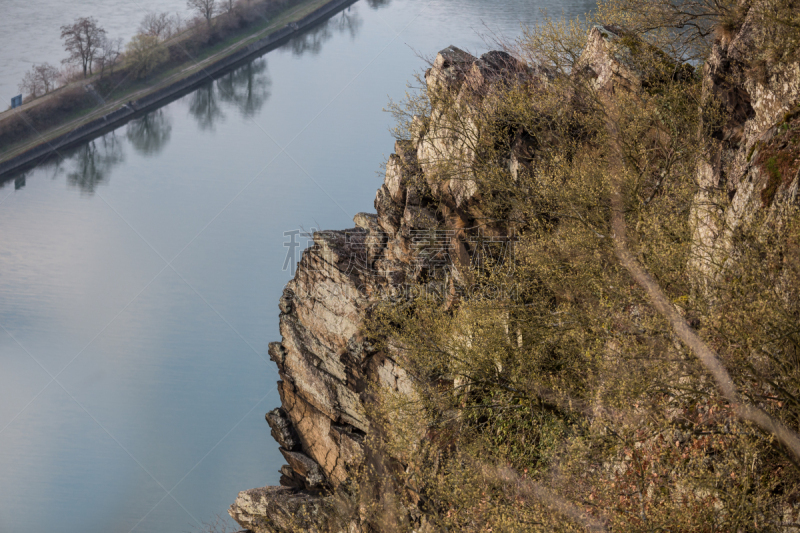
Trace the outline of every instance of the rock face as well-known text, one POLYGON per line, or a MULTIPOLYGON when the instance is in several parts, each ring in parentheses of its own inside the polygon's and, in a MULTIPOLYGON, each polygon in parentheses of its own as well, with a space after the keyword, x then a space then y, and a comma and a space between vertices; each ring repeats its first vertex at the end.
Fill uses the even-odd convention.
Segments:
POLYGON ((758 212, 768 211, 764 224, 772 224, 781 219, 783 211, 798 202, 798 162, 797 140, 791 133, 797 123, 800 100, 800 63, 795 62, 772 68, 761 77, 746 67, 757 49, 755 13, 751 12, 741 29, 733 36, 716 43, 704 67, 704 98, 715 98, 731 116, 716 132, 720 144, 709 148, 697 177, 700 191, 695 200, 694 214, 693 261, 699 280, 706 280, 720 274, 729 260, 730 242, 736 231, 748 225, 758 212), (787 164, 771 171, 767 162, 779 152, 787 164))
POLYGON ((327 516, 330 511, 329 502, 325 499, 284 487, 267 487, 242 491, 230 509, 229 513, 240 525, 256 532, 267 531, 303 531, 311 533, 324 533, 329 531, 327 516))
POLYGON ((576 66, 576 70, 591 79, 594 87, 599 90, 612 92, 621 88, 629 90, 636 88, 641 84, 641 76, 628 60, 629 50, 621 41, 621 30, 617 28, 597 25, 590 30, 586 48, 576 66))
MULTIPOLYGON (((350 230, 316 232, 313 246, 304 252, 294 279, 287 284, 279 303, 282 341, 270 344, 269 354, 279 368, 281 407, 267 414, 267 420, 288 464, 281 468, 281 486, 242 491, 228 512, 238 523, 256 533, 343 530, 332 523, 333 501, 329 491, 346 482, 352 469, 364 462, 366 436, 370 431, 368 383, 413 395, 410 379, 389 354, 376 351, 362 336, 362 325, 371 305, 381 298, 396 296, 409 285, 429 278, 447 262, 455 278, 474 250, 462 230, 482 218, 480 192, 470 176, 470 144, 462 135, 480 137, 479 126, 462 128, 461 138, 452 134, 447 122, 453 119, 434 105, 431 118, 415 121, 414 138, 397 142, 386 166, 386 178, 375 197, 376 214, 359 213, 350 230), (449 179, 441 177, 439 163, 454 160, 459 168, 448 168, 449 179)), ((760 209, 780 210, 782 205, 797 201, 799 165, 792 161, 778 182, 764 168, 764 153, 784 143, 780 122, 800 119, 794 114, 800 92, 800 71, 796 64, 759 82, 741 72, 742 57, 753 44, 747 24, 732 41, 719 43, 704 68, 705 91, 725 104, 733 117, 719 132, 721 146, 710 150, 699 179, 702 186, 695 202, 694 225, 697 269, 710 276, 712 264, 718 264, 732 231, 760 209)), ((432 98, 448 97, 466 118, 492 89, 493 80, 522 78, 547 85, 550 73, 530 68, 501 51, 476 58, 452 46, 441 52, 425 77, 432 98)), ((643 76, 628 67, 618 28, 598 27, 590 31, 589 43, 576 71, 589 77, 598 88, 639 86, 643 76)), ((529 162, 533 149, 519 138, 510 157, 511 171, 529 162)), ((502 229, 487 227, 485 233, 502 237, 502 229)), ((359 531, 352 523, 344 530, 359 531)))
MULTIPOLYGON (((767 215, 760 223, 768 226, 780 223, 786 210, 798 204, 800 161, 799 139, 792 133, 800 122, 800 63, 796 62, 770 68, 768 73, 759 76, 747 67, 758 48, 755 10, 751 11, 737 33, 716 43, 703 68, 703 97, 707 103, 718 102, 728 117, 715 133, 717 144, 707 147, 706 156, 699 166, 697 178, 699 190, 694 200, 691 264, 696 273, 696 281, 700 285, 722 274, 733 259, 730 254, 731 243, 736 231, 751 224, 757 215, 767 211, 767 215), (776 168, 768 169, 772 156, 779 160, 776 168)), ((617 27, 597 26, 590 31, 587 46, 575 69, 587 76, 598 93, 612 94, 620 89, 632 90, 646 82, 647 73, 638 72, 629 60, 630 53, 625 45, 624 31, 617 27)))
MULTIPOLYGON (((376 214, 360 213, 354 217, 355 229, 314 233, 314 245, 304 252, 293 280, 288 283, 279 302, 282 341, 270 344, 269 355, 279 368, 281 406, 265 416, 288 464, 281 468, 281 486, 242 491, 228 513, 241 525, 255 532, 328 531, 326 511, 331 503, 326 491, 346 482, 350 470, 365 460, 364 438, 370 429, 366 391, 368 382, 413 395, 410 379, 388 354, 375 352, 361 336, 362 323, 370 305, 380 298, 396 296, 410 282, 415 282, 439 269, 454 256, 468 262, 469 244, 454 237, 453 229, 471 223, 480 212, 476 185, 468 180, 437 181, 435 162, 458 154, 465 157, 463 140, 447 133, 446 116, 436 113, 417 133, 417 138, 398 142, 387 163, 385 180, 375 197, 376 214), (450 206, 450 217, 432 208, 433 204, 450 206), (439 231, 435 245, 430 246, 431 231, 439 231), (303 522, 301 529, 287 518, 294 516, 303 522)), ((465 107, 477 104, 490 88, 493 78, 510 73, 522 76, 538 75, 507 54, 496 51, 477 58, 452 46, 442 51, 426 76, 430 91, 447 91, 465 107)))

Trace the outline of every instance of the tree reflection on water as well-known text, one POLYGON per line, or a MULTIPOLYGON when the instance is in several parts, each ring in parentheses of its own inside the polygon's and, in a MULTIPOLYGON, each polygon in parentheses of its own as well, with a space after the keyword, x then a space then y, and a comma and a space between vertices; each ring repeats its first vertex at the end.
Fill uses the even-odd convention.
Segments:
POLYGON ((198 88, 190 95, 189 102, 189 113, 196 119, 198 126, 201 130, 213 130, 217 122, 224 120, 224 114, 219 104, 219 99, 212 81, 198 88))
MULTIPOLYGON (((117 135, 117 130, 85 143, 40 164, 37 168, 51 175, 53 180, 65 174, 69 185, 80 189, 81 193, 92 195, 99 184, 108 182, 113 167, 124 161, 124 145, 126 140, 136 152, 145 156, 157 156, 171 140, 172 124, 168 111, 162 108, 128 122, 123 138, 117 135)), ((271 96, 272 81, 268 73, 268 66, 265 58, 259 58, 225 75, 219 79, 202 86, 188 96, 189 110, 201 130, 213 130, 216 124, 225 119, 225 104, 234 106, 246 118, 256 115, 271 96)), ((9 183, 14 183, 15 190, 21 190, 24 186, 28 171, 10 176, 0 181, 0 189, 9 183)))
POLYGON ((139 153, 146 156, 150 156, 158 154, 166 145, 171 137, 172 125, 167 115, 163 109, 158 109, 130 122, 127 126, 126 133, 126 138, 134 149, 139 153))
POLYGON ((196 120, 201 130, 213 130, 216 124, 225 119, 225 111, 221 103, 231 104, 239 109, 240 113, 245 117, 251 117, 257 113, 271 96, 272 81, 267 72, 267 61, 263 58, 259 58, 197 89, 189 98, 189 112, 196 120))
POLYGON ((75 162, 73 170, 67 173, 67 181, 69 185, 78 187, 84 193, 91 195, 95 192, 97 185, 107 180, 111 170, 114 166, 124 161, 124 155, 121 144, 114 131, 97 139, 91 141, 77 148, 70 160, 75 162))
POLYGON ((0 189, 13 182, 15 190, 22 190, 25 186, 27 177, 35 172, 54 180, 66 175, 68 185, 78 188, 82 194, 93 195, 99 184, 108 182, 112 169, 125 161, 123 143, 114 131, 87 142, 75 148, 60 153, 55 157, 49 158, 39 163, 32 169, 3 177, 0 181, 0 189))
MULTIPOLYGON (((214 130, 215 126, 224 120, 227 106, 234 106, 245 119, 256 115, 270 98, 272 87, 267 60, 261 57, 198 88, 188 96, 189 112, 201 130, 214 130)), ((93 195, 99 184, 108 182, 113 167, 124 161, 123 141, 114 131, 78 147, 61 156, 39 164, 38 168, 52 174, 53 179, 66 174, 68 184, 89 195, 93 195)), ((292 39, 282 48, 297 56, 320 54, 325 43, 338 34, 345 34, 353 38, 357 36, 364 22, 359 13, 358 6, 354 5, 345 9, 326 21, 292 39)), ((155 156, 162 152, 171 139, 172 125, 168 112, 163 109, 158 109, 132 121, 127 124, 124 137, 138 154, 150 157, 155 156)), ((23 189, 27 172, 0 181, 0 188, 13 181, 16 190, 23 189)), ((370 9, 380 9, 390 5, 391 0, 366 0, 370 9)))
POLYGON ((263 58, 259 58, 236 70, 229 73, 217 80, 216 85, 221 99, 238 107, 243 117, 248 118, 254 116, 271 96, 272 81, 267 72, 267 61, 263 58))
MULTIPOLYGON (((351 38, 355 38, 363 24, 363 20, 359 15, 357 7, 351 6, 323 23, 290 40, 282 49, 290 49, 294 56, 301 56, 307 53, 316 55, 320 53, 324 44, 328 41, 337 33, 349 33, 351 38)), ((388 0, 376 0, 369 5, 376 9, 388 4, 388 0)))

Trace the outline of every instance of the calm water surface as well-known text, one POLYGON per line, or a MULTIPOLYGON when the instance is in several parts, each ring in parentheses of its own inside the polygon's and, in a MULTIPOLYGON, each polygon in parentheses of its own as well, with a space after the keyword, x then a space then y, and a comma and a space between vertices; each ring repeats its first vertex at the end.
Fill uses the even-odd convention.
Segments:
MULTIPOLYGON (((202 530, 202 524, 223 516, 239 490, 277 483, 282 460, 262 415, 278 404, 276 368, 267 357, 267 342, 279 340, 277 301, 292 272, 284 270, 286 232, 298 229, 351 227, 354 213, 371 210, 381 163, 392 150, 391 117, 381 111, 390 96, 400 98, 414 71, 424 66, 414 51, 430 54, 453 43, 477 53, 487 48, 477 31, 517 35, 521 25, 536 21, 541 7, 574 15, 592 8, 593 1, 476 0, 362 0, 309 34, 170 104, 5 183, 0 190, 0 510, 0 532, 176 532, 202 530)), ((74 6, 43 0, 27 0, 28 21, 15 21, 14 40, 25 41, 38 13, 58 5, 69 20, 74 6)), ((115 2, 83 2, 96 12, 113 13, 115 2)))

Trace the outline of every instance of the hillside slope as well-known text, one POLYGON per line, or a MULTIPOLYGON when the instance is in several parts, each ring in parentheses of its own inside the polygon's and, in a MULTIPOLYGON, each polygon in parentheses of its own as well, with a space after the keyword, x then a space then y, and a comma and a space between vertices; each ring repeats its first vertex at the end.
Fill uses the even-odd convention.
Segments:
POLYGON ((285 459, 280 486, 242 491, 229 512, 237 522, 255 533, 301 531, 657 531, 794 531, 800 527, 797 433, 800 411, 800 233, 798 203, 800 160, 800 65, 793 59, 754 64, 769 34, 760 14, 746 9, 736 31, 717 40, 700 72, 616 25, 595 26, 585 36, 578 59, 566 70, 495 51, 476 58, 452 46, 440 52, 425 76, 426 91, 412 98, 375 204, 376 214, 359 213, 351 230, 317 232, 280 300, 282 341, 270 345, 270 356, 279 367, 281 406, 266 416, 285 459))

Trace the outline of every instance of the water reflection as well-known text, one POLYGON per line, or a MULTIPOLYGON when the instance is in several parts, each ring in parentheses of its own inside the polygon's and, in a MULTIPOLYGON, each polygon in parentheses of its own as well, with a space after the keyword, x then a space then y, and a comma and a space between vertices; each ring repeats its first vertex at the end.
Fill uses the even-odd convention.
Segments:
POLYGON ((35 174, 55 180, 65 175, 69 185, 78 188, 82 194, 93 195, 98 185, 102 183, 107 185, 112 169, 125 161, 124 141, 114 131, 95 139, 87 142, 79 147, 60 153, 58 157, 47 159, 32 169, 5 177, 0 182, 0 189, 13 182, 15 191, 19 191, 26 186, 26 178, 30 175, 35 174))
MULTIPOLYGON (((292 38, 286 46, 296 56, 301 56, 307 53, 314 55, 319 54, 324 44, 337 34, 349 34, 351 38, 355 38, 363 23, 363 19, 359 15, 357 8, 351 7, 299 36, 292 38)), ((370 5, 377 8, 388 4, 388 0, 373 0, 370 5)))
POLYGON ((75 168, 67 174, 68 184, 78 187, 82 193, 93 194, 98 184, 107 180, 108 175, 114 166, 124 161, 124 156, 122 145, 114 131, 77 148, 74 156, 75 168))
MULTIPOLYGON (((92 195, 100 183, 107 183, 113 168, 124 161, 126 140, 136 153, 148 157, 158 156, 170 142, 172 131, 172 120, 168 112, 162 108, 130 121, 125 128, 124 136, 118 136, 117 131, 109 133, 66 152, 63 156, 45 161, 36 168, 55 179, 65 175, 69 184, 80 189, 81 193, 92 195)), ((259 112, 271 96, 272 82, 268 72, 268 65, 265 58, 259 58, 199 88, 188 96, 189 111, 201 130, 213 130, 216 124, 225 119, 225 105, 233 105, 244 118, 250 118, 259 112)), ((0 180, 0 189, 13 180, 15 191, 25 187, 27 171, 0 180)))
POLYGON ((348 9, 341 12, 338 16, 331 18, 328 22, 333 25, 336 30, 340 33, 348 33, 353 40, 357 35, 363 21, 358 15, 357 9, 348 9))
POLYGON ((238 107, 243 117, 248 118, 256 114, 271 96, 272 81, 267 72, 267 62, 265 58, 260 58, 239 69, 229 73, 216 81, 221 99, 238 107))
POLYGON ((367 4, 373 9, 379 9, 388 6, 391 0, 367 0, 367 4))
POLYGON ((139 153, 146 156, 152 156, 161 152, 168 142, 171 136, 172 126, 171 122, 163 109, 158 109, 138 119, 132 121, 127 125, 126 134, 127 139, 135 150, 139 153))
POLYGON ((219 100, 214 82, 211 82, 199 88, 189 96, 189 113, 196 119, 198 126, 201 130, 213 130, 215 125, 219 121, 224 120, 224 114, 219 104, 219 100))
POLYGON ((213 130, 216 124, 225 119, 225 112, 222 103, 231 104, 238 108, 243 117, 250 117, 259 112, 270 96, 272 83, 267 71, 267 63, 265 59, 260 58, 201 87, 189 96, 189 112, 195 119, 200 129, 205 130, 213 130))

